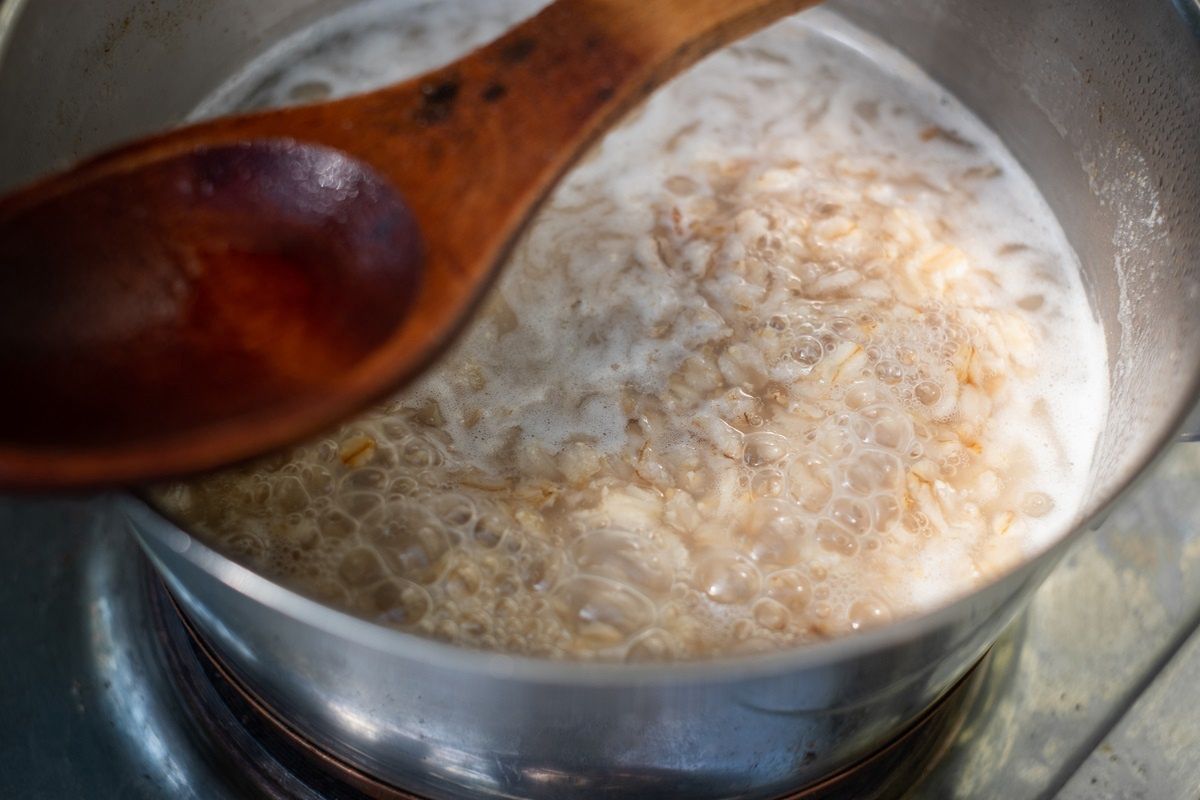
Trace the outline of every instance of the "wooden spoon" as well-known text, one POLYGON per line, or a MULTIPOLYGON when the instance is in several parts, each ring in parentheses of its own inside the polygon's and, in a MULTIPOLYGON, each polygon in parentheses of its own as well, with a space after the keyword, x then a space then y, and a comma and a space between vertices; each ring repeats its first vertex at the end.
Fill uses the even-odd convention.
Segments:
POLYGON ((437 355, 467 318, 525 224, 558 179, 591 143, 654 88, 713 50, 817 0, 560 0, 498 40, 449 66, 392 87, 333 102, 210 121, 138 141, 0 200, 0 487, 52 488, 131 482, 203 470, 263 453, 328 427, 413 377, 437 355))

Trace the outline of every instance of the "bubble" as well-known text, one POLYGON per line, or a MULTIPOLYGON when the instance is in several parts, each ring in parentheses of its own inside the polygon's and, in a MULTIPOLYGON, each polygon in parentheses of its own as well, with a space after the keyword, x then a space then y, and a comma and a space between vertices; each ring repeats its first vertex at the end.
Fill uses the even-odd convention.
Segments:
POLYGON ((851 456, 855 451, 857 444, 850 432, 839 427, 822 431, 818 436, 817 442, 824 455, 833 460, 837 460, 851 456))
POLYGON ((803 509, 793 503, 779 499, 767 499, 756 502, 737 531, 737 536, 744 550, 755 562, 767 566, 785 566, 795 563, 799 557, 800 547, 808 532, 803 509))
POLYGON ((878 491, 893 491, 898 487, 902 474, 901 463, 897 457, 889 453, 877 451, 868 451, 861 454, 842 469, 842 485, 858 495, 869 495, 878 491))
POLYGON ((433 629, 433 635, 445 641, 451 642, 456 641, 459 637, 460 626, 457 621, 451 618, 442 618, 437 621, 433 629))
POLYGON ((277 482, 272 492, 272 497, 280 512, 285 514, 302 510, 309 504, 310 498, 301 481, 297 477, 289 476, 277 482))
POLYGON ((710 599, 720 604, 744 604, 758 594, 761 579, 757 570, 749 560, 735 553, 712 553, 700 560, 696 565, 693 572, 693 585, 710 599))
POLYGON ((518 561, 518 575, 523 585, 528 589, 535 592, 544 592, 550 589, 556 582, 561 566, 561 558, 557 552, 546 549, 538 552, 522 553, 518 561))
POLYGON ((875 367, 875 375, 883 382, 890 385, 894 385, 898 383, 903 379, 904 375, 903 369, 901 365, 893 361, 888 360, 877 363, 875 367))
POLYGON ((507 521, 498 512, 482 513, 475 521, 471 530, 471 538, 479 546, 486 549, 491 549, 497 547, 505 535, 509 526, 507 521))
POLYGON ((795 569, 786 569, 775 572, 768 576, 766 584, 766 592, 768 596, 795 614, 802 614, 808 606, 812 595, 812 589, 808 578, 801 572, 795 569))
POLYGON ((847 390, 843 401, 845 406, 852 410, 859 410, 878 401, 878 395, 874 386, 869 381, 859 381, 853 385, 847 390))
POLYGON ((337 502, 341 510, 353 518, 360 520, 374 516, 383 510, 384 500, 382 495, 371 492, 358 491, 341 495, 337 502))
POLYGON ((334 480, 331 472, 323 467, 313 465, 303 470, 300 476, 306 492, 310 498, 319 498, 330 493, 334 486, 334 480))
POLYGON ((580 570, 587 573, 619 581, 651 596, 662 595, 669 591, 674 579, 674 569, 656 546, 643 536, 625 530, 611 529, 593 532, 579 539, 573 547, 575 562, 580 570))
POLYGON ((790 615, 787 608, 777 601, 769 598, 765 598, 758 601, 753 608, 753 615, 756 622, 760 625, 774 631, 780 631, 786 628, 790 620, 790 615))
POLYGON ((929 381, 922 381, 915 386, 914 391, 914 395, 921 404, 928 406, 933 406, 941 399, 942 391, 938 385, 929 381))
POLYGON ((415 497, 420 491, 421 487, 417 479, 410 475, 399 475, 392 479, 387 486, 387 491, 390 497, 395 498, 415 497))
MULTIPOLYGON (((735 640, 743 642, 750 639, 756 632, 754 623, 748 619, 739 619, 734 622, 731 630, 735 640)), ((738 648, 735 652, 747 652, 738 648)))
POLYGON ((793 359, 800 364, 807 367, 814 367, 823 357, 825 348, 817 338, 810 336, 802 336, 797 338, 791 354, 793 359))
POLYGON ((473 610, 460 613, 457 618, 460 634, 467 639, 482 643, 491 627, 489 619, 482 613, 473 610))
POLYGON ((612 646, 623 642, 652 624, 655 615, 653 604, 644 596, 624 585, 602 577, 582 575, 568 579, 552 592, 551 605, 559 619, 577 637, 598 646, 612 646))
POLYGON ((782 460, 788 454, 789 446, 787 438, 775 433, 763 431, 747 434, 743 438, 743 462, 750 467, 760 467, 774 464, 782 460))
POLYGON ((814 456, 807 456, 790 463, 787 470, 789 493, 803 508, 811 513, 817 513, 823 510, 832 496, 833 482, 830 469, 825 460, 814 456))
POLYGON ((875 443, 883 447, 894 450, 899 450, 906 446, 912 437, 912 423, 905 414, 887 406, 876 406, 862 412, 864 417, 873 421, 873 439, 875 443))
POLYGON ((385 522, 372 529, 367 537, 397 574, 421 584, 430 584, 440 576, 449 547, 444 534, 425 512, 410 507, 393 505, 385 522))
POLYGON ((319 532, 314 522, 302 514, 296 513, 288 515, 286 525, 279 532, 280 542, 286 546, 294 547, 300 550, 306 550, 312 548, 316 543, 319 537, 319 532))
POLYGON ((365 586, 378 580, 384 576, 383 566, 378 555, 374 551, 360 547, 351 550, 341 557, 338 567, 338 574, 346 584, 352 587, 365 586))
POLYGON ((258 480, 251 489, 250 494, 250 502, 260 506, 264 505, 270 500, 272 490, 270 484, 264 480, 258 480))
POLYGON ((750 483, 750 491, 755 498, 767 498, 778 497, 783 493, 785 481, 783 473, 773 469, 756 471, 750 483))
POLYGON ((329 463, 336 460, 339 448, 337 442, 331 439, 326 439, 317 444, 315 448, 316 458, 322 462, 329 463))
POLYGON ((455 493, 449 493, 438 496, 431 501, 429 506, 433 516, 449 526, 460 527, 469 527, 475 520, 477 511, 474 501, 464 495, 455 493))
POLYGON ((442 464, 442 455, 429 441, 413 434, 403 441, 398 450, 398 456, 402 462, 412 467, 428 468, 442 464))
POLYGON ((845 529, 853 533, 861 535, 867 532, 871 526, 871 518, 870 511, 867 505, 861 501, 849 498, 840 498, 834 501, 831 510, 831 518, 845 529))
POLYGON ((474 595, 481 589, 482 579, 479 568, 469 561, 457 564, 449 569, 442 581, 443 586, 448 596, 455 600, 462 600, 474 595))
POLYGON ((340 482, 341 491, 353 491, 358 490, 372 492, 381 492, 389 485, 389 477, 385 471, 376 467, 368 467, 351 470, 340 482))
POLYGON ((863 443, 870 444, 874 442, 875 435, 874 426, 870 421, 859 416, 847 417, 847 423, 856 438, 863 443))
POLYGON ((429 611, 433 603, 425 589, 410 582, 400 579, 389 579, 373 590, 371 598, 374 608, 375 619, 380 623, 401 628, 409 628, 420 622, 429 611))
POLYGON ((826 551, 848 557, 854 555, 858 550, 858 543, 854 536, 839 525, 830 520, 823 519, 817 523, 816 534, 817 541, 826 551))
POLYGON ((631 663, 642 663, 671 661, 675 658, 679 648, 678 642, 666 631, 656 628, 652 628, 639 635, 630 644, 625 656, 625 661, 631 663))
POLYGON ((879 495, 873 499, 873 504, 876 522, 875 526, 878 531, 885 532, 898 522, 901 517, 901 511, 900 504, 893 495, 879 495))

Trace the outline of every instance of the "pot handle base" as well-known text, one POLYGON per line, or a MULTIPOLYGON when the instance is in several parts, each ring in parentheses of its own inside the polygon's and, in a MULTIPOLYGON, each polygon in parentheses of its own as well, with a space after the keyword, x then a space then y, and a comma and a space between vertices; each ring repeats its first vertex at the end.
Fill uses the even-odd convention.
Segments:
POLYGON ((1200 442, 1200 404, 1197 404, 1189 415, 1177 434, 1177 441, 1182 442, 1200 442))

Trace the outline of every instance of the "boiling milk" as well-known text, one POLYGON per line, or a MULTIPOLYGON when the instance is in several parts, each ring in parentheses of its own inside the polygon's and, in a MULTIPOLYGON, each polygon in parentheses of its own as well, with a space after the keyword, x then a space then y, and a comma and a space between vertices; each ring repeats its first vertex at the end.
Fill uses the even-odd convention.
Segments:
MULTIPOLYGON (((160 500, 223 551, 303 593, 387 625, 468 646, 550 657, 663 660, 772 649, 837 636, 946 603, 1047 545, 1076 521, 1107 399, 1104 339, 1086 299, 1075 257, 1034 184, 991 132, 908 61, 826 13, 810 11, 712 57, 653 97, 570 175, 532 225, 478 319, 449 356, 392 401, 328 435, 264 463, 160 490, 160 500)), ((448 0, 413 10, 411 4, 373 3, 281 45, 215 96, 199 113, 281 104, 361 91, 438 65, 536 10, 537 3, 448 0)))

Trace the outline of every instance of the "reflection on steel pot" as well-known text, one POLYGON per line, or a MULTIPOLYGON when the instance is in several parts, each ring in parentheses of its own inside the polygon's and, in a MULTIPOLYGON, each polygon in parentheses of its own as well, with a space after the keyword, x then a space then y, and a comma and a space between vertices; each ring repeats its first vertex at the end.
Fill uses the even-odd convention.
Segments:
MULTIPOLYGON (((847 765, 918 716, 973 663, 1008 623, 1072 537, 950 607, 841 640, 787 652, 670 666, 552 663, 458 649, 375 626, 297 596, 215 553, 132 496, 114 508, 113 524, 127 524, 144 546, 196 626, 247 686, 299 731, 334 754, 392 783, 431 797, 559 797, 569 792, 625 790, 631 796, 772 797, 847 765)), ((1200 321, 1193 312, 1200 292, 1200 164, 1200 57, 1190 3, 1051 0, 989 4, 950 0, 845 0, 832 7, 902 50, 992 125, 1037 181, 1084 264, 1095 308, 1108 334, 1111 389, 1109 424, 1101 438, 1088 512, 1098 515, 1155 455, 1192 405, 1200 375, 1200 321)), ((9 187, 76 156, 177 121, 265 42, 298 29, 347 3, 116 0, 90 16, 68 15, 65 0, 0 4, 0 186, 9 187)))

